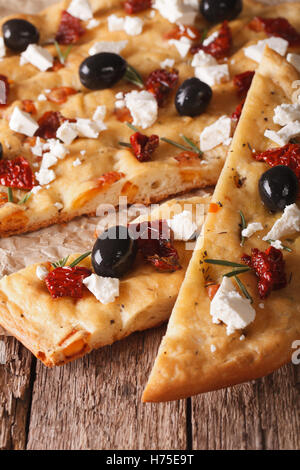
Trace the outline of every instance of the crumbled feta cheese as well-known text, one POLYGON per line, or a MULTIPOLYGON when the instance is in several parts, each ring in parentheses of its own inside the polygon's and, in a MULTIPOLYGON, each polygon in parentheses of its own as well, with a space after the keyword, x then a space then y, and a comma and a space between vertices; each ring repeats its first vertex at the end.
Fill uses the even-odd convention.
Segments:
POLYGON ((176 48, 181 57, 184 58, 188 53, 192 44, 192 41, 188 38, 184 36, 179 39, 180 40, 172 39, 167 42, 171 45, 174 45, 176 48))
POLYGON ((115 108, 117 109, 121 109, 125 107, 125 100, 117 100, 115 103, 115 108))
POLYGON ((44 154, 43 157, 41 165, 41 169, 47 169, 51 167, 57 163, 57 159, 54 155, 49 152, 48 152, 44 154))
POLYGON ((106 52, 118 54, 120 54, 123 49, 127 46, 128 42, 129 41, 126 40, 122 41, 104 41, 96 42, 89 50, 89 55, 94 55, 99 53, 106 52))
POLYGON ((244 341, 245 339, 245 335, 241 335, 239 339, 240 341, 244 341))
POLYGON ((65 121, 58 129, 56 134, 57 138, 64 142, 64 143, 68 145, 72 143, 73 141, 78 135, 76 128, 75 123, 71 123, 67 121, 65 121))
POLYGON ((58 202, 57 202, 53 204, 55 205, 54 206, 59 210, 61 210, 63 208, 63 204, 62 204, 58 202))
POLYGON ((75 161, 74 160, 72 164, 74 168, 75 167, 76 167, 81 165, 82 163, 80 159, 81 158, 77 158, 75 161))
POLYGON ((116 99, 124 99, 124 93, 122 92, 118 92, 115 96, 116 99))
POLYGON ((4 41, 3 37, 0 37, 0 58, 4 58, 6 54, 6 50, 4 41))
POLYGON ((205 39, 204 38, 203 45, 203 46, 207 46, 213 42, 219 35, 219 33, 220 32, 216 31, 213 33, 205 39))
POLYGON ((274 123, 284 126, 292 122, 293 121, 300 120, 300 103, 297 103, 293 104, 283 104, 276 107, 274 111, 274 115, 273 119, 274 123))
POLYGON ((31 193, 35 195, 36 194, 43 188, 39 185, 38 185, 36 186, 35 186, 32 188, 31 193))
POLYGON ((262 240, 278 240, 285 236, 290 235, 296 232, 300 232, 300 210, 295 203, 285 207, 284 211, 282 215, 275 223, 272 228, 269 232, 262 240))
POLYGON ((114 278, 102 277, 95 274, 91 274, 90 276, 85 278, 83 282, 91 293, 95 296, 97 300, 103 304, 107 304, 113 302, 119 295, 119 286, 120 282, 119 279, 114 278))
POLYGON ((175 60, 173 59, 168 58, 166 59, 160 63, 160 67, 164 69, 165 68, 169 68, 167 67, 172 68, 174 66, 175 62, 175 60))
POLYGON ((212 344, 210 347, 212 353, 214 353, 216 350, 216 346, 212 344))
POLYGON ((256 313, 251 304, 250 300, 243 297, 237 292, 232 281, 227 277, 224 276, 221 284, 210 305, 210 313, 212 317, 212 321, 217 324, 221 322, 225 323, 227 326, 227 335, 230 335, 237 330, 244 328, 254 321, 256 313))
POLYGON ((270 242, 271 246, 272 246, 277 249, 283 249, 283 246, 280 240, 274 240, 270 242))
POLYGON ((98 127, 96 123, 89 119, 77 119, 76 126, 76 130, 79 136, 81 137, 94 138, 98 138, 99 134, 99 132, 98 127))
POLYGON ((86 150, 81 150, 80 153, 83 157, 86 153, 86 150))
POLYGON ((36 271, 36 277, 37 275, 38 279, 43 280, 46 278, 49 273, 49 272, 46 267, 42 266, 37 266, 36 271))
POLYGON ((217 65, 208 66, 204 67, 200 66, 195 68, 195 75, 197 78, 210 86, 214 86, 214 85, 229 81, 230 78, 228 64, 219 64, 217 65))
POLYGON ((153 3, 153 8, 158 10, 161 15, 166 19, 172 23, 178 23, 186 25, 190 25, 194 24, 197 13, 197 9, 190 4, 185 4, 180 0, 155 0, 154 5, 153 3))
POLYGON ((300 134, 300 121, 293 121, 295 122, 291 122, 283 127, 278 131, 266 130, 264 134, 264 136, 268 138, 276 143, 280 146, 283 146, 289 143, 290 139, 300 134))
POLYGON ((69 151, 59 140, 55 139, 49 139, 43 146, 43 150, 48 150, 56 157, 60 159, 64 159, 67 154, 70 153, 69 151))
POLYGON ((200 50, 193 56, 192 63, 191 65, 194 67, 205 67, 209 66, 218 65, 218 63, 215 58, 211 55, 206 53, 202 50, 200 50))
POLYGON ((31 151, 33 154, 34 155, 38 156, 42 156, 43 152, 43 147, 44 145, 40 138, 41 137, 37 137, 35 144, 32 148, 31 146, 31 151))
POLYGON ((35 173, 35 176, 37 180, 41 186, 46 185, 53 181, 56 177, 56 176, 53 170, 50 170, 46 168, 41 168, 40 171, 35 173))
POLYGON ((47 98, 43 93, 39 95, 37 99, 37 100, 41 102, 42 101, 47 101, 47 98))
POLYGON ((204 152, 212 149, 223 143, 230 138, 231 132, 231 119, 224 115, 211 125, 206 127, 202 132, 200 136, 200 149, 204 152))
POLYGON ((36 44, 30 44, 25 51, 21 53, 20 65, 23 65, 27 63, 31 64, 40 70, 44 72, 53 66, 53 58, 48 50, 36 44))
POLYGON ((38 123, 32 118, 30 114, 23 111, 17 106, 16 106, 11 116, 9 124, 10 129, 14 131, 25 135, 30 137, 34 137, 33 136, 39 127, 38 123))
POLYGON ((88 0, 72 0, 67 10, 68 13, 74 17, 78 18, 84 21, 85 21, 89 20, 93 18, 93 13, 91 7, 91 6, 88 0))
POLYGON ((132 35, 133 36, 141 34, 143 27, 143 22, 141 18, 137 17, 126 16, 125 18, 121 17, 117 17, 114 13, 108 17, 108 27, 109 31, 119 31, 124 30, 128 35, 132 35))
POLYGON ((155 10, 151 10, 149 14, 149 18, 153 19, 154 18, 156 14, 155 10))
POLYGON ((103 121, 105 119, 106 113, 106 106, 104 105, 98 105, 93 115, 93 121, 103 121))
POLYGON ((143 130, 153 125, 157 118, 158 112, 158 107, 157 102, 154 96, 149 92, 144 90, 139 92, 137 91, 133 91, 125 95, 125 102, 126 106, 129 110, 133 118, 133 125, 141 127, 143 130))
POLYGON ((193 217, 191 211, 185 210, 179 214, 174 215, 173 219, 168 219, 167 222, 168 225, 174 234, 174 239, 177 240, 187 241, 191 239, 195 234, 197 230, 197 225, 193 221, 193 217))
POLYGON ((90 30, 96 28, 100 23, 100 21, 93 18, 93 19, 90 20, 86 26, 87 29, 90 30))
POLYGON ((300 72, 300 54, 290 53, 288 53, 287 56, 287 61, 296 68, 297 71, 300 72))
POLYGON ((263 40, 258 41, 258 43, 250 46, 246 48, 244 48, 244 52, 245 56, 259 63, 263 56, 264 50, 267 44, 271 49, 276 51, 279 55, 285 56, 288 48, 289 42, 284 39, 277 37, 270 37, 270 38, 263 40))
POLYGON ((258 305, 260 309, 264 309, 265 306, 264 303, 259 303, 259 305, 258 305))
POLYGON ((248 238, 258 231, 264 230, 263 229, 263 227, 261 223, 258 223, 254 222, 254 223, 247 224, 249 225, 244 229, 243 228, 241 235, 248 238))

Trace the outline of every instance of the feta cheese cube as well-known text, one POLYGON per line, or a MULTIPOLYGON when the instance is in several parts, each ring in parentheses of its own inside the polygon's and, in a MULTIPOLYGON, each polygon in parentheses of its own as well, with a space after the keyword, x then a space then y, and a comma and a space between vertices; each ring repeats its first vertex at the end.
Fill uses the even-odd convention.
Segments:
POLYGON ((90 30, 96 28, 100 23, 100 21, 93 18, 93 19, 90 20, 86 26, 87 29, 90 30))
POLYGON ((76 130, 79 136, 81 137, 94 138, 98 138, 99 134, 99 131, 96 123, 89 119, 77 119, 76 126, 76 130))
POLYGON ((264 134, 265 136, 266 137, 275 142, 280 146, 282 146, 287 145, 291 138, 295 137, 300 134, 300 121, 294 121, 296 122, 291 122, 283 127, 278 131, 276 132, 277 131, 266 130, 264 134))
POLYGON ((57 163, 57 159, 54 155, 49 152, 48 152, 44 154, 43 157, 41 165, 41 169, 47 169, 56 164, 57 163))
POLYGON ((0 57, 1 59, 5 57, 6 54, 6 50, 4 41, 3 37, 0 37, 0 57))
POLYGON ((287 61, 296 68, 297 71, 300 72, 300 54, 290 53, 288 53, 287 56, 287 61))
POLYGON ((108 304, 113 302, 119 295, 119 287, 120 283, 119 279, 102 277, 95 274, 91 274, 90 276, 85 278, 83 282, 91 293, 95 296, 97 300, 103 304, 108 304))
POLYGON ((195 67, 195 75, 197 78, 210 86, 213 86, 220 83, 229 81, 230 78, 228 64, 222 64, 218 65, 215 65, 203 67, 195 67))
POLYGON ((285 236, 290 235, 296 232, 300 232, 300 211, 295 203, 285 207, 284 211, 282 215, 275 223, 272 228, 269 232, 262 240, 278 240, 285 236))
POLYGON ((65 121, 58 129, 56 134, 57 138, 64 142, 65 144, 70 145, 78 136, 78 134, 75 123, 71 123, 67 121, 65 121))
POLYGON ((70 153, 69 151, 59 140, 55 139, 50 139, 43 145, 43 150, 48 150, 56 157, 60 159, 64 159, 66 155, 70 153))
POLYGON ((263 229, 263 227, 261 223, 259 223, 253 222, 255 223, 250 223, 246 228, 242 230, 241 235, 248 238, 258 231, 264 230, 263 229))
POLYGON ((280 240, 273 240, 275 241, 271 241, 270 245, 271 243, 271 247, 272 246, 275 248, 281 250, 279 249, 283 249, 283 246, 280 240))
POLYGON ((37 137, 35 144, 32 148, 31 146, 31 151, 33 154, 34 155, 38 156, 42 156, 43 152, 43 147, 44 145, 41 140, 40 137, 37 137))
POLYGON ((172 68, 174 66, 175 62, 175 60, 174 59, 170 59, 168 58, 166 59, 160 63, 160 67, 164 69, 165 68, 172 68))
POLYGON ((126 40, 122 41, 100 41, 95 43, 89 50, 89 55, 93 55, 104 52, 108 52, 118 54, 120 54, 123 49, 127 46, 128 42, 129 41, 126 40))
POLYGON ((124 18, 116 16, 114 13, 107 18, 108 23, 108 27, 109 31, 113 32, 114 31, 120 31, 124 29, 124 18))
POLYGON ((103 121, 105 119, 106 113, 106 106, 104 105, 98 105, 93 115, 93 121, 103 121))
POLYGON ((88 0, 72 0, 67 10, 68 13, 74 17, 78 18, 84 21, 85 21, 89 20, 93 18, 93 13, 91 7, 91 6, 88 0))
POLYGON ((174 215, 173 219, 167 219, 167 223, 171 230, 173 231, 175 240, 189 241, 195 234, 197 230, 197 225, 193 221, 193 217, 191 211, 185 210, 179 214, 174 215))
POLYGON ((225 115, 220 117, 216 122, 211 125, 206 127, 202 132, 200 136, 200 149, 204 152, 212 149, 225 142, 230 138, 231 132, 231 119, 225 115))
POLYGON ((38 185, 36 186, 35 186, 32 188, 31 193, 35 195, 36 194, 43 188, 39 185, 38 185))
POLYGON ((62 206, 64 205, 58 202, 57 202, 53 204, 55 205, 54 206, 59 210, 63 209, 64 206, 62 206))
POLYGON ((23 65, 27 63, 31 64, 40 70, 44 72, 53 66, 53 58, 48 50, 36 44, 30 44, 25 51, 21 53, 20 65, 23 65))
POLYGON ((283 104, 276 107, 274 111, 274 115, 273 119, 274 123, 284 126, 288 124, 293 121, 300 120, 300 103, 297 103, 293 104, 283 104))
POLYGON ((180 23, 186 25, 190 25, 194 24, 198 9, 194 7, 191 3, 186 3, 181 0, 155 0, 153 7, 154 9, 158 10, 161 15, 166 19, 172 23, 180 23))
POLYGON ((217 324, 221 322, 225 323, 226 327, 227 335, 233 334, 237 330, 244 328, 254 321, 256 313, 251 304, 250 300, 243 297, 237 292, 232 281, 227 277, 223 277, 222 282, 210 305, 210 313, 212 317, 212 321, 217 324))
POLYGON ((143 21, 141 18, 137 17, 126 16, 125 18, 124 27, 125 32, 129 35, 134 36, 141 34, 143 29, 143 21))
POLYGON ((35 173, 35 176, 37 180, 41 186, 46 185, 53 181, 56 177, 56 176, 53 170, 50 170, 46 168, 41 168, 40 171, 35 173))
POLYGON ((38 265, 36 269, 36 277, 37 275, 38 279, 43 280, 46 278, 49 273, 49 272, 46 267, 38 265))
POLYGON ((270 37, 270 38, 263 40, 258 41, 258 43, 250 46, 246 48, 244 48, 244 52, 245 56, 259 63, 263 56, 264 50, 267 44, 271 49, 276 51, 279 55, 285 56, 288 48, 289 42, 284 39, 277 37, 270 37))
POLYGON ((141 127, 143 130, 153 125, 157 118, 158 112, 158 107, 157 102, 154 95, 144 90, 139 92, 137 91, 133 91, 126 94, 125 98, 125 102, 126 106, 129 110, 133 118, 133 125, 141 127))
POLYGON ((192 44, 192 41, 188 38, 184 36, 179 39, 180 40, 172 39, 167 42, 171 45, 174 45, 176 48, 181 57, 184 58, 188 53, 192 44))
POLYGON ((193 57, 192 64, 190 64, 194 67, 205 67, 209 66, 218 65, 218 63, 216 59, 211 55, 206 53, 202 50, 199 50, 193 57))
POLYGON ((30 114, 23 111, 17 106, 13 110, 9 124, 10 129, 14 131, 25 135, 30 137, 34 137, 33 136, 39 127, 38 123, 32 118, 30 114))
POLYGON ((81 165, 82 163, 80 159, 78 157, 75 161, 74 160, 72 164, 74 168, 75 167, 76 167, 81 165))

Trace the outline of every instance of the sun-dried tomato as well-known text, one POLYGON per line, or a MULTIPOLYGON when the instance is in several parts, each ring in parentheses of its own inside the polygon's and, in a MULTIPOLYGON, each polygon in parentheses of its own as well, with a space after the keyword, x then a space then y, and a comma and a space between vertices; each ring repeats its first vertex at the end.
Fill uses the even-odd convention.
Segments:
POLYGON ((281 17, 275 18, 269 18, 255 17, 249 24, 249 28, 257 32, 261 32, 263 31, 270 36, 275 36, 280 37, 288 41, 290 46, 300 46, 300 35, 295 28, 291 25, 287 19, 281 17))
POLYGON ((170 92, 174 89, 178 82, 179 72, 175 69, 157 69, 151 73, 148 77, 146 81, 146 88, 148 92, 152 93, 155 97, 159 106, 163 106, 170 92))
POLYGON ((300 144, 288 144, 282 147, 271 149, 261 153, 254 153, 253 158, 258 161, 263 161, 267 163, 272 167, 280 165, 288 166, 290 168, 294 171, 300 183, 300 144))
POLYGON ((124 4, 124 8, 126 13, 130 14, 134 14, 145 10, 151 8, 152 4, 152 0, 126 0, 124 4))
POLYGON ((179 155, 174 156, 175 160, 177 160, 180 165, 190 165, 199 164, 200 160, 200 156, 196 152, 188 151, 184 151, 178 154, 179 155))
POLYGON ((121 172, 112 171, 106 173, 97 179, 97 186, 102 188, 107 187, 118 181, 125 176, 125 174, 121 172))
POLYGON ((57 129, 67 120, 72 123, 72 120, 66 119, 60 112, 46 111, 41 117, 38 121, 39 127, 35 134, 36 137, 40 137, 46 139, 55 138, 56 136, 57 129))
POLYGON ((205 46, 202 44, 196 45, 191 48, 191 53, 194 54, 201 50, 202 50, 206 53, 211 55, 217 59, 223 59, 229 55, 230 50, 232 43, 232 35, 231 30, 228 24, 228 21, 224 21, 220 29, 217 37, 211 42, 205 46))
POLYGON ((285 262, 281 251, 271 246, 264 252, 262 252, 257 249, 252 249, 251 256, 243 254, 242 261, 249 266, 254 269, 256 275, 259 279, 258 284, 258 288, 259 294, 262 299, 266 298, 270 294, 272 290, 277 290, 286 287, 287 281, 285 271, 285 262))
POLYGON ((127 107, 124 107, 120 108, 116 108, 114 112, 115 115, 118 121, 119 120, 121 122, 128 122, 132 123, 133 121, 132 115, 127 107))
POLYGON ((85 28, 81 25, 81 20, 70 15, 67 11, 62 11, 61 21, 55 38, 58 43, 64 45, 72 44, 76 43, 81 36, 86 32, 85 28))
POLYGON ((245 101, 246 100, 242 100, 237 106, 234 112, 232 113, 231 118, 232 119, 238 123, 239 120, 242 112, 245 101))
POLYGON ((34 175, 28 161, 24 157, 20 156, 12 160, 0 160, 0 184, 7 187, 17 188, 18 189, 31 190, 35 183, 34 175))
POLYGON ((64 267, 59 267, 50 272, 45 279, 45 282, 49 292, 54 299, 65 296, 75 298, 81 298, 83 294, 83 279, 91 275, 92 273, 90 270, 84 267, 77 266, 73 267, 68 266, 64 267))
POLYGON ((181 269, 178 253, 174 246, 173 246, 169 237, 170 231, 166 222, 161 220, 149 222, 147 221, 140 224, 133 224, 129 225, 129 231, 133 237, 137 239, 137 245, 145 260, 152 264, 158 271, 165 272, 173 272, 181 269), (135 233, 133 236, 133 229, 135 233))
POLYGON ((73 88, 69 87, 56 87, 58 88, 53 88, 50 93, 48 93, 47 97, 48 101, 55 103, 62 104, 66 102, 68 97, 77 93, 77 92, 78 91, 73 88))
POLYGON ((207 286, 206 285, 206 290, 209 298, 210 300, 214 300, 213 299, 217 292, 220 286, 220 284, 211 284, 207 286))
POLYGON ((8 100, 8 96, 10 88, 9 82, 7 77, 4 75, 0 75, 0 107, 8 105, 7 104, 8 100))
POLYGON ((65 67, 65 65, 61 63, 61 61, 56 57, 55 57, 53 62, 53 66, 48 70, 51 71, 55 72, 65 67))
POLYGON ((183 37, 186 37, 192 40, 198 40, 200 39, 202 35, 200 31, 195 27, 191 26, 176 25, 175 27, 164 35, 164 39, 168 40, 172 39, 179 40, 183 37))
POLYGON ((246 95, 251 85, 253 78, 255 74, 255 71, 247 71, 245 72, 234 76, 233 81, 234 85, 237 89, 239 95, 246 95))
POLYGON ((159 145, 159 135, 152 135, 149 137, 143 134, 137 132, 130 136, 130 141, 134 155, 141 162, 150 161, 152 155, 159 145))
POLYGON ((37 112, 37 110, 33 101, 31 100, 23 100, 21 106, 22 110, 30 114, 36 114, 37 112))
POLYGON ((1 206, 7 203, 8 201, 8 197, 7 193, 3 192, 0 192, 0 206, 1 206))

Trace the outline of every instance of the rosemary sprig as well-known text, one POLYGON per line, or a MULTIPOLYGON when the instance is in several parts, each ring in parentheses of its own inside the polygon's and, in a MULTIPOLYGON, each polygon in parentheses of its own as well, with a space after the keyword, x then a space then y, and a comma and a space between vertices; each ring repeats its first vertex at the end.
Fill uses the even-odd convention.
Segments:
POLYGON ((205 28, 202 32, 201 43, 203 43, 203 41, 207 38, 208 32, 208 28, 205 28))
POLYGON ((245 217, 242 211, 239 211, 241 219, 241 246, 244 246, 246 237, 242 236, 242 232, 247 226, 246 222, 245 217))
POLYGON ((239 287, 243 293, 246 298, 250 300, 251 304, 253 303, 253 299, 251 295, 249 293, 242 281, 236 276, 234 276, 235 279, 239 287))
POLYGON ((141 76, 137 70, 132 67, 132 66, 128 64, 127 67, 124 77, 125 80, 131 83, 132 83, 140 88, 143 88, 144 86, 143 80, 141 76))
POLYGON ((129 148, 132 148, 131 144, 126 142, 119 141, 118 144, 121 146, 129 148))
POLYGON ((32 193, 30 192, 26 194, 25 195, 18 203, 20 205, 26 203, 31 196, 32 193))
POLYGON ((210 264, 225 266, 240 268, 244 268, 248 267, 244 264, 241 264, 224 260, 210 259, 205 259, 204 262, 210 264))
POLYGON ((130 122, 126 122, 127 127, 128 127, 135 132, 139 132, 139 130, 132 124, 130 122))
POLYGON ((184 135, 181 135, 182 138, 199 156, 203 156, 203 152, 188 138, 184 135))
POLYGON ((73 46, 71 45, 69 45, 65 52, 62 51, 60 46, 57 41, 54 41, 54 44, 57 51, 60 62, 64 65, 71 51, 73 46))
POLYGON ((186 151, 190 151, 191 149, 185 146, 183 146, 183 145, 171 140, 171 139, 166 138, 162 137, 160 140, 164 142, 179 148, 186 151))
MULTIPOLYGON (((293 250, 287 246, 283 245, 282 244, 282 249, 285 251, 290 252, 294 251, 293 250)), ((271 244, 276 241, 272 239, 268 239, 267 242, 267 243, 271 244)))
POLYGON ((8 198, 8 202, 12 202, 12 203, 14 202, 13 197, 13 192, 11 187, 8 187, 8 192, 7 190, 8 198))
POLYGON ((251 269, 252 268, 244 266, 246 267, 245 268, 241 268, 237 270, 232 271, 223 275, 225 277, 234 277, 240 274, 242 274, 247 272, 251 270, 251 269))
POLYGON ((88 257, 91 253, 91 251, 88 251, 77 258, 68 266, 73 267, 75 267, 77 265, 83 260, 88 257))
POLYGON ((53 268, 64 267, 66 264, 69 258, 69 256, 66 257, 57 261, 53 263, 51 263, 51 264, 53 268))
POLYGON ((162 136, 161 140, 169 144, 179 148, 185 151, 192 151, 197 154, 200 158, 203 154, 203 153, 190 139, 183 135, 179 136, 188 144, 188 147, 181 144, 170 139, 163 137, 162 136))

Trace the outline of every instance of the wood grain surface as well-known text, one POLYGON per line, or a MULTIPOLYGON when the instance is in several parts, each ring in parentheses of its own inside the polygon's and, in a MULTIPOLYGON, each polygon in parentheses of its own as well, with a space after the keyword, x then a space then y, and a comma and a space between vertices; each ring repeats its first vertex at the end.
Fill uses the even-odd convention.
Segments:
MULTIPOLYGON (((141 394, 152 366, 164 331, 163 327, 149 332, 137 333, 124 341, 103 349, 64 367, 51 370, 47 369, 13 338, 0 338, 0 358, 5 359, 5 364, 0 365, 0 449, 154 449, 300 449, 300 422, 299 411, 300 389, 300 366, 287 365, 268 377, 250 383, 176 402, 156 405, 140 403, 141 394)), ((0 14, 16 11, 36 11, 56 0, 0 0, 0 14)), ((278 0, 265 0, 270 3, 278 0)))

